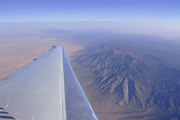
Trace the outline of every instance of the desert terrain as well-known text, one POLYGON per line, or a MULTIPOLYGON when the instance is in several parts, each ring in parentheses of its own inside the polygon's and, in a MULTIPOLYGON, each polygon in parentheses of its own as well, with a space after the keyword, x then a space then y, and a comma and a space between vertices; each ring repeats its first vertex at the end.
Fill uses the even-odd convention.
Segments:
POLYGON ((1 78, 6 75, 21 67, 34 59, 40 56, 47 51, 54 45, 60 45, 64 47, 66 54, 70 61, 72 56, 76 55, 76 53, 74 52, 81 50, 83 47, 79 45, 65 42, 60 40, 63 38, 43 38, 40 36, 36 36, 34 37, 30 36, 26 36, 8 35, 10 36, 2 37, 0 39, 0 78, 1 78))

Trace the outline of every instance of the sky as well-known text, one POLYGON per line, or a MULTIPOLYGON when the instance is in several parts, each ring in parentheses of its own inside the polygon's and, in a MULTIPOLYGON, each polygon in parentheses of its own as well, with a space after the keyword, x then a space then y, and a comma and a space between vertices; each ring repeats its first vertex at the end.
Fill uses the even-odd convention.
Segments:
POLYGON ((7 22, 43 22, 64 21, 108 21, 131 22, 149 22, 180 23, 180 0, 0 0, 0 23, 7 22))

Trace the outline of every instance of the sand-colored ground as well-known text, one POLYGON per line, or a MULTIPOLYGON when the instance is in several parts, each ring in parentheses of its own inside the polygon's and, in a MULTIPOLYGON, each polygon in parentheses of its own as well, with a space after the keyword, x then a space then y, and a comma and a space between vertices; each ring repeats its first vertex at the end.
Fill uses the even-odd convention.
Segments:
POLYGON ((0 38, 0 78, 4 76, 21 67, 27 63, 38 57, 49 50, 52 46, 53 45, 62 45, 64 48, 67 55, 70 60, 71 56, 75 55, 75 52, 81 50, 83 47, 79 45, 71 44, 73 43, 62 42, 62 39, 60 38, 57 40, 53 38, 49 38, 33 37, 8 37, 4 38, 0 38))

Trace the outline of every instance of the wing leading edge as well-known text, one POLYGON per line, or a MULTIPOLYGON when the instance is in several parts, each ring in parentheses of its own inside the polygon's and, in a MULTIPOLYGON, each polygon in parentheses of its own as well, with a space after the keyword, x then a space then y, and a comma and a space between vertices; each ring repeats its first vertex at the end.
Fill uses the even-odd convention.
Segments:
POLYGON ((12 119, 17 120, 77 120, 98 120, 80 85, 72 69, 62 46, 53 46, 50 50, 40 57, 34 60, 21 68, 6 76, 0 79, 0 120, 12 119))

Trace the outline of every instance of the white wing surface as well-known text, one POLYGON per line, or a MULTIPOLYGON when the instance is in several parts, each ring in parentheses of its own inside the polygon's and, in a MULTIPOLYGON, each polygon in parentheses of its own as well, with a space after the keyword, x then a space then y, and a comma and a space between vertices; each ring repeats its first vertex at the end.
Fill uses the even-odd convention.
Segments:
POLYGON ((50 50, 40 57, 34 60, 21 68, 6 76, 0 79, 0 120, 60 120, 98 120, 82 89, 72 69, 62 46, 53 46, 50 50))

